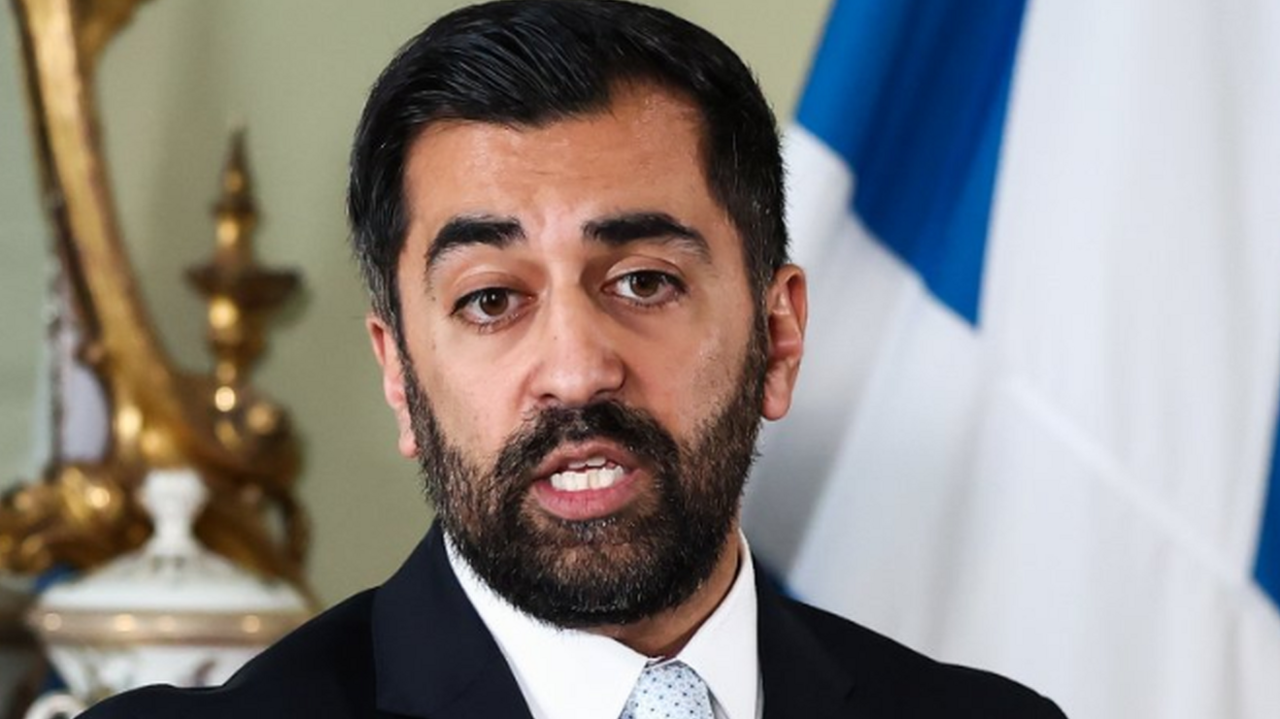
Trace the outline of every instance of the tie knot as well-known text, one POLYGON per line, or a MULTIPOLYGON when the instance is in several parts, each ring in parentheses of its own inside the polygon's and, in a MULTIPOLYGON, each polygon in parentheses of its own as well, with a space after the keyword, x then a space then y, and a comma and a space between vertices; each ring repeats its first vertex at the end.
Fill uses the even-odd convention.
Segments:
POLYGON ((708 690, 705 683, 692 668, 680 661, 671 661, 646 667, 641 674, 626 704, 620 719, 712 719, 713 715, 708 690))

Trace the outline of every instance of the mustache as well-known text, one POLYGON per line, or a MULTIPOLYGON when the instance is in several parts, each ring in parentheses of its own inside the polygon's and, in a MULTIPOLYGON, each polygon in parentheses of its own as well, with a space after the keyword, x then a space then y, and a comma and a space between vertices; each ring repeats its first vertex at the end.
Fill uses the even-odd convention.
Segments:
POLYGON ((623 447, 641 461, 651 464, 660 472, 673 472, 678 470, 680 452, 678 442, 651 415, 642 410, 627 406, 615 400, 608 400, 581 407, 554 407, 543 410, 531 418, 508 439, 495 461, 492 476, 511 483, 528 481, 536 468, 549 454, 562 445, 596 439, 612 441, 623 447))

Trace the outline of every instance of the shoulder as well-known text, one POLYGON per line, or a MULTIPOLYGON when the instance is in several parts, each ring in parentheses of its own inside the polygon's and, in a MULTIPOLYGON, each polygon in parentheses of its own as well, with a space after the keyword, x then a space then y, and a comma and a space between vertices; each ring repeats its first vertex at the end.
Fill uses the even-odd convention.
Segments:
POLYGON ((791 615, 808 629, 814 639, 853 682, 852 701, 876 716, 883 715, 920 717, 965 716, 1059 719, 1065 716, 1053 702, 1021 684, 995 673, 936 661, 889 638, 841 617, 797 601, 782 599, 783 604, 791 615))
POLYGON ((85 719, 147 719, 151 717, 277 717, 281 716, 354 717, 373 715, 374 670, 370 620, 374 589, 355 595, 306 623, 252 660, 220 688, 180 689, 169 686, 154 686, 128 692, 103 701, 81 716, 85 719))

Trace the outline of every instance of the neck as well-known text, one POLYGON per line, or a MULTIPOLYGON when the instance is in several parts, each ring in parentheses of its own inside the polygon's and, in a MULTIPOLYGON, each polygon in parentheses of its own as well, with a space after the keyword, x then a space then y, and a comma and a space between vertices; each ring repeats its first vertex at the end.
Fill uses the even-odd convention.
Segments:
POLYGON ((615 639, 637 652, 650 657, 671 657, 679 653, 728 593, 736 578, 740 561, 744 561, 741 549, 742 545, 736 527, 726 538, 725 548, 711 574, 687 601, 676 607, 635 623, 593 628, 591 632, 615 639))

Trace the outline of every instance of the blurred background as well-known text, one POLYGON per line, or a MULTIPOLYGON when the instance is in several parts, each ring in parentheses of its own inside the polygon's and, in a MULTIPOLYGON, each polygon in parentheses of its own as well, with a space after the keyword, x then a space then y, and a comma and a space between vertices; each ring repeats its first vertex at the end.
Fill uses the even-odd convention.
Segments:
MULTIPOLYGON (((794 593, 940 658, 999 670, 1044 691, 1074 717, 1280 717, 1280 485, 1275 454, 1280 379, 1280 42, 1280 6, 1268 0, 986 0, 688 1, 657 3, 714 31, 753 66, 786 131, 793 251, 810 277, 811 324, 805 364, 791 417, 768 428, 745 508, 753 548, 794 593)), ((400 562, 431 521, 413 465, 401 459, 362 326, 366 302, 348 254, 343 206, 347 149, 367 88, 398 46, 435 17, 462 3, 384 0, 374 5, 322 0, 168 0, 146 4, 101 60, 98 86, 116 200, 145 299, 170 351, 187 369, 205 368, 204 306, 182 279, 185 267, 209 255, 213 233, 209 212, 230 130, 244 125, 263 219, 257 249, 264 264, 299 268, 305 289, 281 314, 255 382, 293 413, 304 461, 297 493, 315 524, 307 575, 325 605, 384 579, 400 562)), ((51 260, 38 194, 13 18, 0 12, 0 488, 38 474, 49 439, 45 337, 51 260)))
MULTIPOLYGON (((211 210, 231 129, 244 125, 263 220, 256 240, 263 264, 298 268, 305 288, 277 324, 255 382, 293 412, 305 460, 298 491, 314 522, 314 547, 308 573, 323 601, 331 603, 387 577, 425 530, 432 516, 421 496, 415 467, 395 452, 395 433, 362 324, 367 305, 347 244, 344 205, 346 154, 367 90, 398 47, 437 16, 464 3, 415 0, 380 2, 376 9, 350 2, 166 0, 145 5, 103 58, 98 79, 106 146, 122 224, 148 305, 171 353, 188 369, 204 369, 211 362, 204 348, 204 304, 183 278, 186 267, 207 257, 213 246, 211 210)), ((0 16, 0 328, 0 487, 39 473, 43 425, 40 388, 47 283, 52 275, 49 234, 40 205, 13 15, 6 9, 0 16)), ((687 0, 663 5, 719 33, 755 67, 780 117, 790 115, 826 9, 826 0, 807 0, 735 13, 735 4, 687 0)))

